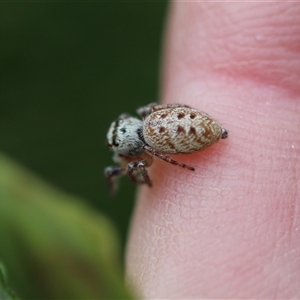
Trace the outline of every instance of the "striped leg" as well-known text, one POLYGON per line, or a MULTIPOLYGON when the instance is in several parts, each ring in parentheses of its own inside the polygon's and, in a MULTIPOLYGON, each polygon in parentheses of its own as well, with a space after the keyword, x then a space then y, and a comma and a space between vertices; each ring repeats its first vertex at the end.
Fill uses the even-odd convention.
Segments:
POLYGON ((147 184, 150 188, 152 185, 152 183, 149 177, 148 173, 146 169, 147 163, 145 160, 141 160, 143 161, 138 161, 130 162, 127 166, 127 173, 131 180, 136 183, 139 184, 147 184), (143 179, 142 181, 138 176, 137 171, 140 172, 141 175, 143 179))
POLYGON ((151 154, 169 163, 179 166, 183 168, 185 168, 192 171, 195 171, 195 168, 192 167, 177 161, 171 158, 170 157, 159 152, 158 152, 149 146, 147 145, 144 146, 145 151, 146 151, 151 154))
POLYGON ((107 167, 104 172, 104 175, 108 183, 111 196, 112 195, 114 195, 117 189, 117 185, 116 178, 124 173, 124 170, 120 167, 114 166, 110 166, 112 167, 107 167))
POLYGON ((174 108, 179 107, 187 107, 189 108, 190 106, 182 104, 163 104, 151 103, 143 107, 138 108, 137 111, 138 115, 144 119, 145 118, 153 112, 156 111, 164 109, 174 108))

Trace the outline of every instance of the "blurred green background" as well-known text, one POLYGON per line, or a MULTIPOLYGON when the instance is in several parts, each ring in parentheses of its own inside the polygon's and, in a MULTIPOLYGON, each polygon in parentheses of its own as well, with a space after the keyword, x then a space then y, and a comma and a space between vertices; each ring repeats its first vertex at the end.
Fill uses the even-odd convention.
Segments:
MULTIPOLYGON (((86 274, 95 273, 96 282, 109 268, 118 255, 113 229, 101 215, 107 216, 115 226, 123 251, 135 198, 136 186, 127 178, 122 178, 117 195, 111 199, 103 174, 104 167, 113 165, 112 154, 105 146, 105 136, 110 123, 121 113, 126 112, 134 114, 137 107, 158 100, 159 91, 160 63, 163 35, 168 5, 166 1, 129 1, 65 2, 53 1, 35 2, 16 1, 0 3, 0 151, 37 175, 32 177, 1 157, 0 184, 0 207, 2 214, 0 233, 0 258, 7 267, 17 289, 23 292, 21 296, 46 298, 45 291, 49 297, 59 298, 59 288, 54 294, 50 284, 61 284, 59 278, 39 291, 29 287, 36 277, 55 274, 55 266, 51 269, 52 259, 57 263, 63 258, 64 249, 74 250, 74 262, 95 261, 101 251, 107 253, 86 274), (59 259, 38 257, 49 247, 59 255, 59 259), (52 227, 54 218, 60 217, 61 226, 53 229, 43 223, 45 216, 52 227), (92 255, 89 250, 95 238, 101 244, 92 255), (24 270, 20 266, 25 262, 31 261, 36 258, 35 265, 28 265, 24 270), (55 240, 51 245, 41 237, 46 234, 55 240), (59 216, 61 207, 70 212, 67 217, 59 216), (47 263, 45 272, 36 274, 37 268, 47 263), (13 248, 11 241, 20 241, 18 252, 13 248), (85 247, 81 249, 78 242, 86 238, 85 247), (52 192, 51 185, 66 193, 52 192), (87 204, 84 208, 80 205, 83 198, 87 204), (31 250, 41 241, 33 255, 31 250), (99 226, 107 229, 97 233, 99 226), (39 223, 34 219, 41 213, 39 223), (68 194, 80 197, 69 199, 68 194), (28 268, 34 270, 30 278, 28 268), (80 240, 76 237, 81 227, 80 240), (64 244, 66 235, 71 239, 64 244), (77 226, 70 227, 74 219, 77 226), (44 187, 43 181, 51 184, 44 187), (103 247, 107 240, 110 245, 103 247), (23 183, 28 176, 28 183, 23 183), (25 234, 17 239, 18 234, 25 234)), ((128 295, 121 288, 118 274, 103 278, 104 286, 119 286, 120 290, 113 288, 101 294, 103 298, 115 295, 128 295)), ((88 288, 65 289, 65 296, 79 295, 79 289, 88 298, 100 294, 92 291, 87 282, 88 288)), ((73 263, 71 267, 80 268, 79 264, 73 263)), ((39 278, 44 283, 50 280, 46 278, 39 278)), ((63 274, 67 279, 72 272, 63 274)), ((74 287, 74 279, 69 285, 74 287)), ((78 277, 79 282, 83 283, 82 278, 78 277)))
POLYGON ((109 165, 113 165, 112 154, 105 146, 106 132, 111 122, 122 112, 134 113, 137 107, 157 100, 158 90, 162 41, 167 5, 166 1, 136 2, 101 1, 95 2, 58 2, 0 2, 0 74, 1 78, 0 87, 0 150, 33 171, 40 176, 63 190, 86 198, 96 210, 100 210, 113 219, 118 228, 124 246, 136 188, 128 179, 122 178, 116 197, 110 199, 103 176, 103 169, 109 165))

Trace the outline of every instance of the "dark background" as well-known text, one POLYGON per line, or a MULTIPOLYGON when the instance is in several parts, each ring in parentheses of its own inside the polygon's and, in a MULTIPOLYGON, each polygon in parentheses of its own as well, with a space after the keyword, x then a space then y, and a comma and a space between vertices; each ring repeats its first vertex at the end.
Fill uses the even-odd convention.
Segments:
POLYGON ((157 100, 159 87, 160 60, 167 5, 166 1, 154 2, 97 2, 4 2, 0 4, 0 150, 28 168, 53 185, 65 191, 82 197, 96 209, 101 211, 113 219, 119 230, 122 244, 124 246, 136 188, 127 178, 122 178, 117 196, 110 198, 103 176, 103 169, 112 163, 112 154, 105 146, 106 132, 111 122, 122 112, 134 113, 137 107, 157 100))

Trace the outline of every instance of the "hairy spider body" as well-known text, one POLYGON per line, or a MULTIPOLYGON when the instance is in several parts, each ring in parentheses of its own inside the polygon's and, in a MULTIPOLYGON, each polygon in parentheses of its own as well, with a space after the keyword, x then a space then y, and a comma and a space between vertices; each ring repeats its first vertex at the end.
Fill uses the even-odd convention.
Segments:
POLYGON ((187 154, 196 152, 202 150, 216 142, 220 139, 224 139, 228 137, 228 131, 208 115, 190 107, 182 104, 172 104, 160 105, 153 103, 137 110, 138 114, 144 119, 142 120, 133 117, 127 114, 123 114, 115 121, 111 125, 107 134, 107 145, 115 152, 114 161, 120 165, 105 168, 105 176, 109 182, 111 191, 115 191, 115 178, 121 175, 127 174, 134 183, 141 184, 146 184, 151 187, 152 183, 148 175, 146 168, 152 165, 153 155, 169 163, 194 171, 194 168, 185 164, 178 162, 165 154, 187 154))

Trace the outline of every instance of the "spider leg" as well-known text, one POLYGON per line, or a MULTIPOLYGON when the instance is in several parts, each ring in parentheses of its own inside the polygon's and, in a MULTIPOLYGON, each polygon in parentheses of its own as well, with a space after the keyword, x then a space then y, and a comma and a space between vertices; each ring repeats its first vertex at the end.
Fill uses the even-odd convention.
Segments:
POLYGON ((151 103, 147 105, 139 108, 137 110, 137 114, 144 119, 145 118, 150 114, 151 114, 153 110, 151 109, 154 107, 159 105, 156 103, 151 103))
POLYGON ((130 117, 131 117, 131 115, 127 113, 122 113, 118 118, 117 120, 121 120, 126 119, 130 117))
POLYGON ((127 173, 131 180, 136 183, 139 184, 146 184, 150 187, 152 186, 152 182, 151 182, 150 178, 146 169, 147 163, 145 160, 140 160, 142 161, 138 161, 130 162, 127 166, 127 173), (139 171, 143 179, 144 180, 139 179, 138 176, 137 171, 139 171))
POLYGON ((116 166, 109 166, 111 167, 107 167, 104 172, 104 175, 108 183, 111 195, 114 195, 117 189, 117 185, 116 178, 117 177, 124 174, 124 169, 120 167, 116 166))
POLYGON ((185 168, 192 171, 195 171, 195 168, 192 167, 177 161, 168 156, 156 151, 156 150, 147 145, 144 146, 145 151, 146 151, 155 156, 169 163, 179 166, 183 168, 185 168))
POLYGON ((138 115, 144 119, 145 118, 152 113, 152 112, 157 111, 164 109, 174 108, 179 107, 186 107, 190 108, 190 106, 182 104, 163 104, 151 103, 147 105, 139 108, 137 110, 138 115))

